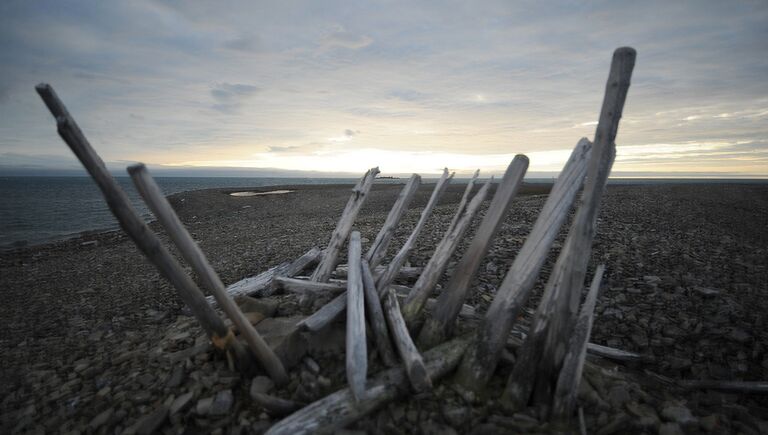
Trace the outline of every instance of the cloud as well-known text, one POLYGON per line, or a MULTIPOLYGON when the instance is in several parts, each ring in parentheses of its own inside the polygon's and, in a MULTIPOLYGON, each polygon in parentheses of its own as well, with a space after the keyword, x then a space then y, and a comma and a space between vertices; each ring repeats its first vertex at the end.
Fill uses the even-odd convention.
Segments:
POLYGON ((212 107, 216 110, 225 113, 233 113, 242 106, 244 101, 260 91, 258 87, 246 84, 240 84, 220 83, 213 86, 210 92, 216 102, 212 107))
POLYGON ((339 48, 344 48, 354 50, 364 48, 373 43, 373 39, 367 35, 355 34, 344 29, 344 27, 337 25, 329 32, 322 36, 320 43, 324 49, 339 48))
POLYGON ((249 53, 253 53, 257 52, 261 50, 260 42, 258 38, 255 36, 250 35, 246 36, 242 35, 226 41, 222 44, 223 47, 231 50, 249 53))

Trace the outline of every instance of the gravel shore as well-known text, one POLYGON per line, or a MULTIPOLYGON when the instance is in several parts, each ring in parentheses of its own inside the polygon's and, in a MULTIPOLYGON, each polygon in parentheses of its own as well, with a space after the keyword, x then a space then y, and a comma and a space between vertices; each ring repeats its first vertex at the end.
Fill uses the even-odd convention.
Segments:
MULTIPOLYGON (((617 379, 591 375, 580 395, 590 433, 768 432, 768 401, 764 397, 667 388, 645 371, 676 379, 768 380, 768 334, 765 330, 768 297, 768 184, 663 184, 610 186, 605 195, 589 270, 604 262, 608 268, 597 306, 592 342, 648 355, 653 362, 611 368, 617 379)), ((188 351, 206 346, 198 327, 187 315, 175 293, 119 230, 0 254, 1 321, 0 432, 140 433, 155 430, 166 433, 259 433, 280 419, 265 412, 249 398, 250 383, 227 369, 226 360, 212 352, 188 351)), ((227 190, 216 189, 175 194, 170 201, 227 285, 296 257, 314 246, 324 247, 347 200, 350 186, 288 186, 294 193, 232 198, 227 190)), ((478 433, 550 431, 530 414, 507 416, 497 409, 493 392, 486 398, 468 398, 443 385, 433 394, 401 401, 369 416, 353 427, 371 432, 478 433)), ((481 268, 475 291, 467 303, 483 314, 546 199, 546 185, 523 188, 481 268)), ((335 355, 318 355, 291 374, 293 382, 278 393, 306 403, 344 386, 343 350, 335 355)), ((451 218, 464 186, 450 187, 428 224, 409 260, 413 266, 425 265, 451 218)), ((372 241, 397 195, 399 185, 376 185, 355 225, 365 238, 372 241)), ((431 186, 422 187, 395 236, 390 254, 403 243, 429 196, 431 186)), ((533 309, 563 240, 566 227, 544 268, 529 308, 533 309)), ((280 297, 280 315, 296 314, 298 303, 289 295, 280 297)), ((502 363, 491 385, 501 388, 511 368, 502 363)), ((468 232, 454 259, 458 259, 473 235, 468 232)))

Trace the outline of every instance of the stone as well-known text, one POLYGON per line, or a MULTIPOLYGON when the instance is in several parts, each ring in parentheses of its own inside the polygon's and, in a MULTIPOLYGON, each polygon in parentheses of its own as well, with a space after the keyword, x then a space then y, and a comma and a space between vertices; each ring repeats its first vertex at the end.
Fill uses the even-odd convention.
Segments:
POLYGON ((720 294, 720 291, 716 289, 705 287, 698 286, 694 286, 692 289, 697 293, 705 297, 712 297, 716 296, 720 294))
POLYGON ((184 410, 190 403, 194 396, 194 392, 188 392, 183 394, 175 399, 171 404, 169 410, 170 415, 173 415, 180 411, 184 410))
POLYGON ((201 399, 197 402, 195 410, 197 414, 202 415, 208 415, 211 409, 215 397, 207 397, 201 399))
POLYGON ((712 432, 721 427, 721 417, 717 414, 713 414, 702 418, 699 421, 701 428, 707 432, 712 432))
POLYGON ((320 373, 320 367, 318 363, 312 358, 308 356, 304 358, 304 364, 311 373, 316 375, 320 373))
POLYGON ((471 416, 471 412, 468 407, 444 406, 442 409, 442 414, 445 419, 453 426, 462 426, 471 416))
POLYGON ((173 368, 166 381, 165 386, 168 388, 176 388, 180 386, 184 381, 186 377, 186 372, 184 368, 181 364, 176 364, 173 368))
POLYGON ((694 417, 689 409, 681 404, 667 402, 662 409, 661 416, 667 421, 678 423, 684 425, 692 424, 697 422, 696 418, 694 417))
POLYGON ((419 426, 423 435, 456 435, 457 433, 452 427, 429 421, 424 421, 419 426))
POLYGON ((749 342, 752 338, 750 334, 743 330, 738 328, 731 328, 730 333, 729 331, 728 337, 732 340, 743 344, 749 342))
POLYGON ((666 423, 662 424, 659 430, 659 435, 685 435, 685 433, 682 429, 679 424, 675 423, 666 423))
POLYGON ((151 394, 149 391, 145 390, 141 390, 134 392, 130 397, 131 401, 138 404, 144 404, 148 403, 151 399, 151 394))
POLYGON ((608 398, 613 407, 618 408, 624 407, 622 406, 631 400, 631 397, 626 385, 622 383, 617 383, 612 386, 609 391, 608 398))
POLYGON ((140 435, 150 435, 156 433, 165 421, 168 415, 168 407, 164 406, 161 406, 151 413, 141 418, 136 425, 136 433, 140 435))
POLYGON ((112 416, 114 412, 114 408, 109 408, 96 416, 90 421, 89 426, 93 431, 95 431, 108 422, 112 416))
POLYGON ((234 299, 244 313, 260 313, 264 318, 273 317, 279 304, 278 300, 274 298, 255 298, 247 296, 239 296, 234 299))
POLYGON ((252 395, 256 393, 266 394, 274 387, 274 383, 269 377, 265 376, 257 376, 252 379, 250 390, 250 394, 252 395))
POLYGON ((224 415, 229 413, 234 403, 234 398, 231 390, 227 389, 219 392, 215 397, 209 411, 209 414, 214 415, 224 415))

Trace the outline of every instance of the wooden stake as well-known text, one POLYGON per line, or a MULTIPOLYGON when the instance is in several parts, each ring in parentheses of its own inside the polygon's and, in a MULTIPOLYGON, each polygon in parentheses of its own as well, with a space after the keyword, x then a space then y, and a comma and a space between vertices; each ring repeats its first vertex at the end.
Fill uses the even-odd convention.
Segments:
POLYGON ((389 289, 384 300, 383 306, 396 347, 405 366, 408 377, 415 391, 422 392, 432 389, 432 382, 427 372, 422 358, 418 350, 412 341, 405 322, 401 314, 399 305, 394 289, 389 289))
POLYGON ((538 217, 531 232, 520 250, 499 289, 487 313, 478 326, 479 333, 477 342, 472 344, 465 355, 458 369, 457 379, 466 389, 477 390, 483 388, 494 372, 501 351, 519 311, 528 298, 553 242, 566 218, 585 175, 591 144, 587 139, 583 137, 578 143, 552 189, 543 208, 538 217))
POLYGON ((592 243, 596 229, 596 221, 603 191, 615 157, 615 146, 614 141, 626 96, 635 59, 634 49, 620 48, 614 54, 602 108, 584 190, 582 203, 577 212, 565 243, 546 286, 544 295, 535 315, 530 335, 519 356, 516 366, 512 373, 505 396, 513 406, 521 406, 526 402, 535 385, 535 401, 545 406, 549 405, 568 343, 568 338, 577 314, 592 243))
POLYGON ((243 314, 233 300, 228 294, 223 283, 208 261, 206 257, 179 219, 171 206, 143 164, 139 163, 128 167, 128 171, 138 191, 177 247, 183 258, 190 264, 205 286, 212 294, 225 313, 242 334, 256 358, 278 385, 283 384, 289 380, 283 364, 243 314))
POLYGON ((568 422, 573 414, 579 386, 587 352, 587 348, 594 319, 594 309, 601 282, 605 269, 605 265, 599 265, 596 271, 576 325, 571 336, 567 352, 557 382, 552 401, 552 413, 551 418, 556 421, 568 422))
POLYGON ((366 173, 353 189, 353 192, 332 235, 328 245, 324 252, 323 258, 312 276, 312 281, 327 282, 337 265, 338 255, 343 245, 350 233, 360 209, 364 203, 379 171, 378 167, 367 170, 366 173))
POLYGON ((249 354, 238 340, 236 340, 222 320, 208 303, 200 290, 162 244, 156 235, 151 231, 131 204, 127 196, 107 170, 102 160, 94 150, 51 86, 47 84, 38 84, 36 90, 56 120, 58 132, 92 177, 101 191, 110 209, 126 233, 149 260, 168 281, 175 287, 180 297, 190 309, 213 342, 222 348, 233 352, 241 370, 246 373, 250 372, 252 361, 249 354))
POLYGON ((421 183, 421 177, 417 174, 413 174, 407 183, 403 188, 388 215, 382 227, 368 251, 366 255, 366 260, 374 270, 381 262, 386 254, 389 245, 397 227, 401 219, 418 189, 421 183))
POLYGON ((419 235, 436 204, 453 176, 453 173, 449 175, 446 167, 443 174, 436 184, 432 194, 427 204, 421 213, 420 218, 407 240, 387 267, 384 273, 377 278, 376 285, 380 291, 386 290, 398 274, 414 246, 419 235))
POLYGON ((403 316, 407 324, 412 325, 421 311, 426 300, 430 295, 465 233, 471 223, 474 216, 485 199, 493 179, 492 177, 477 193, 456 222, 455 226, 450 228, 436 248, 428 263, 406 299, 406 303, 403 307, 403 316))
POLYGON ((384 316, 378 291, 375 286, 375 282, 367 261, 362 261, 362 273, 364 287, 367 318, 371 327, 379 354, 384 364, 390 367, 394 367, 397 363, 394 351, 391 344, 386 321, 384 316))
POLYGON ((469 200, 469 197, 477 181, 479 174, 480 170, 476 169, 471 178, 468 182, 464 192, 457 208, 457 210, 452 219, 446 231, 446 234, 450 233, 458 221, 460 217, 464 214, 464 211, 469 200))
POLYGON ((302 332, 316 332, 321 330, 338 318, 339 315, 346 309, 347 303, 347 296, 346 291, 344 291, 313 314, 296 325, 302 332))
POLYGON ((358 402, 364 398, 367 369, 367 355, 363 284, 361 260, 361 239, 359 231, 353 231, 350 236, 348 251, 349 277, 347 283, 347 313, 346 336, 346 369, 347 379, 353 396, 358 402))
MULTIPOLYGON (((382 372, 369 382, 364 401, 355 401, 349 388, 341 390, 311 404, 275 424, 267 431, 266 435, 330 434, 344 428, 401 396, 408 394, 409 380, 403 368, 399 367, 382 372)), ((425 353, 424 358, 427 375, 432 379, 437 380, 452 372, 472 337, 463 337, 443 344, 425 353)))
POLYGON ((528 158, 523 155, 517 155, 510 163, 482 221, 469 247, 456 267, 447 287, 438 296, 436 306, 420 332, 418 340, 420 347, 428 349, 444 341, 449 335, 461 308, 468 295, 470 286, 483 259, 487 253, 509 209, 510 205, 518 190, 528 166, 528 158))

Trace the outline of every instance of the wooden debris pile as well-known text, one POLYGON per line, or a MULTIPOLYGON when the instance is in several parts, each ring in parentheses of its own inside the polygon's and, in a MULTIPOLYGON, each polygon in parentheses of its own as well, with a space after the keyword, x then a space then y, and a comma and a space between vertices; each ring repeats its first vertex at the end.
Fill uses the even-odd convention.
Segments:
MULTIPOLYGON (((405 266, 425 224, 453 176, 445 168, 409 237, 387 264, 385 260, 395 231, 422 181, 416 173, 407 181, 373 242, 366 248, 353 225, 368 196, 379 170, 372 167, 356 184, 325 250, 313 248, 294 261, 225 287, 142 164, 127 168, 142 197, 211 296, 207 298, 134 209, 51 87, 39 84, 37 90, 56 119, 60 135, 91 174, 121 226, 158 270, 171 282, 213 342, 244 375, 250 376, 262 368, 278 386, 288 381, 286 372, 296 360, 286 342, 322 332, 346 313, 346 373, 349 387, 300 409, 271 427, 269 434, 330 432, 342 428, 401 395, 428 391, 445 376, 456 370, 455 382, 470 390, 482 390, 494 373, 503 349, 512 339, 519 348, 517 360, 500 401, 512 411, 534 404, 553 420, 566 422, 574 415, 576 396, 587 352, 615 359, 632 359, 640 356, 588 343, 595 303, 605 267, 597 267, 583 305, 581 301, 602 193, 615 156, 615 139, 635 60, 635 50, 623 47, 615 51, 594 142, 581 138, 559 176, 535 224, 511 266, 490 307, 480 318, 464 303, 472 292, 472 282, 520 187, 528 165, 528 158, 520 154, 511 161, 468 247, 436 299, 431 298, 452 257, 488 195, 493 179, 484 183, 472 197, 479 176, 477 171, 469 182, 454 217, 424 268, 405 266), (338 295, 308 317, 296 321, 278 343, 269 343, 235 303, 235 296, 265 297, 278 291, 295 292, 309 299, 322 292, 338 295), (528 299, 554 241, 581 191, 581 201, 530 328, 526 332, 514 323, 528 299), (454 338, 455 323, 462 314, 477 318, 476 332, 454 338), (368 363, 374 354, 390 369, 369 377, 368 363), (228 317, 239 336, 218 316, 216 306, 228 317), (412 278, 410 288, 394 284, 397 277, 412 278), (345 244, 347 248, 347 265, 338 264, 345 244), (368 347, 367 327, 375 345, 375 353, 368 347), (310 277, 299 276, 317 263, 310 277)), ((292 411, 296 404, 263 394, 257 396, 262 407, 292 411)))

